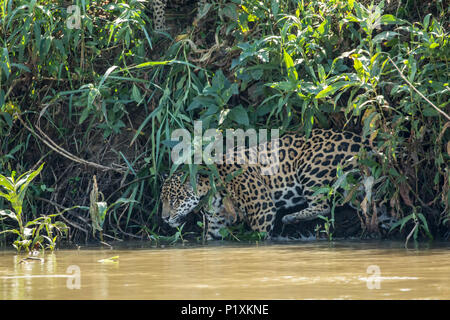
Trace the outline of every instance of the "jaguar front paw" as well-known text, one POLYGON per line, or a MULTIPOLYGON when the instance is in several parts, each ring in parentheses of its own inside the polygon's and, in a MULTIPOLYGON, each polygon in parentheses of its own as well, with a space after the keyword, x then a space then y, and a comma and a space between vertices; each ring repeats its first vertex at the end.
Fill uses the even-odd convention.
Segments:
POLYGON ((290 214, 286 215, 282 218, 282 223, 286 225, 287 224, 293 224, 297 223, 298 220, 297 219, 294 215, 290 214))

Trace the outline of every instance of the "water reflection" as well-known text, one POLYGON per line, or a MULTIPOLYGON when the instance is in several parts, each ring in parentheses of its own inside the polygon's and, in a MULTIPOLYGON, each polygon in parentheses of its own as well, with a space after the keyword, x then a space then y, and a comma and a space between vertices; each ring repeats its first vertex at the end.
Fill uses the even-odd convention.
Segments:
POLYGON ((11 272, 7 269, 2 271, 0 278, 2 278, 2 290, 0 290, 3 299, 27 299, 32 294, 33 288, 33 279, 45 277, 49 279, 49 286, 53 287, 57 284, 54 282, 55 276, 56 256, 53 254, 48 254, 45 259, 39 258, 31 259, 27 259, 26 256, 16 255, 12 256, 11 272))
POLYGON ((22 258, 11 252, 0 252, 0 298, 5 299, 384 299, 450 299, 450 253, 448 244, 416 250, 405 250, 400 243, 371 243, 367 244, 343 243, 328 244, 319 242, 260 246, 210 246, 194 248, 91 250, 76 251, 64 250, 45 255, 44 262, 19 263, 22 258), (78 267, 80 289, 74 288, 74 271, 78 267), (119 255, 118 262, 102 263, 98 260, 119 255))

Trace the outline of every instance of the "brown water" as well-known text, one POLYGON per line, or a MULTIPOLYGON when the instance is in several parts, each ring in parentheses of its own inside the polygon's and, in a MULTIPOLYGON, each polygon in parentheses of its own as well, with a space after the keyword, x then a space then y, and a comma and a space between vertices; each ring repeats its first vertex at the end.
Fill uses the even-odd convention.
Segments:
POLYGON ((402 243, 383 242, 371 243, 334 243, 315 242, 307 243, 236 246, 211 246, 188 248, 130 248, 109 250, 82 248, 78 250, 61 250, 44 256, 44 261, 37 260, 26 263, 19 263, 24 256, 18 256, 12 251, 0 251, 0 299, 450 299, 450 244, 434 245, 430 248, 405 249, 402 243), (113 256, 119 256, 118 262, 98 262, 113 256))

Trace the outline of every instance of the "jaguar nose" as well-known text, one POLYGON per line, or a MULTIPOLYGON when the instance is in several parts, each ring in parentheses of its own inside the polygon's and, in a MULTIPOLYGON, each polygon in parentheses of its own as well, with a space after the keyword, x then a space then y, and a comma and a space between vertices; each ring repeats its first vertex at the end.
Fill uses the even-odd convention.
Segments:
POLYGON ((171 208, 169 204, 170 203, 164 202, 163 205, 162 209, 162 213, 161 215, 163 220, 166 221, 169 219, 171 208))

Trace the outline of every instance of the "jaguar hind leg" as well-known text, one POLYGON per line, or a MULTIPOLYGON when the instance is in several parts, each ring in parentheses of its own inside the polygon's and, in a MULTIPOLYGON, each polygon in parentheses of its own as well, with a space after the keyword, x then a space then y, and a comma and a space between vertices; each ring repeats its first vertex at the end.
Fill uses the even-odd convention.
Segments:
POLYGON ((306 196, 308 203, 308 207, 298 212, 286 215, 282 219, 282 224, 293 224, 297 223, 301 221, 305 221, 312 220, 316 218, 320 215, 325 215, 329 214, 331 210, 327 200, 323 199, 323 195, 319 195, 317 196, 311 197, 306 196))
POLYGON ((245 212, 245 220, 252 230, 258 232, 266 234, 266 239, 271 237, 276 214, 276 208, 269 190, 262 179, 254 169, 250 168, 249 169, 233 179, 236 187, 236 191, 238 202, 236 205, 245 212))

